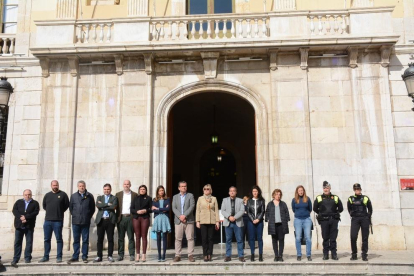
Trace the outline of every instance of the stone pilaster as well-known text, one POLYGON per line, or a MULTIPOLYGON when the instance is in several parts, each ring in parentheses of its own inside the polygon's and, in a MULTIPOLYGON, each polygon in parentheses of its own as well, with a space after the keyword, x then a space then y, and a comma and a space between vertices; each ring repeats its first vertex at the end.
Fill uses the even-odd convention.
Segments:
POLYGON ((78 0, 57 0, 56 14, 56 18, 59 19, 74 19, 76 18, 77 10, 78 0))
POLYGON ((128 16, 148 16, 149 8, 149 1, 147 0, 128 0, 128 16))

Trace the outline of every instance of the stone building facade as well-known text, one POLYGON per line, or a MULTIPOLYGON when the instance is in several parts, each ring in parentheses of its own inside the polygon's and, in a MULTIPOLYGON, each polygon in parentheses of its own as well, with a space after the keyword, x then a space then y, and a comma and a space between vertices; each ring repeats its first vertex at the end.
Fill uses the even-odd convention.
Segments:
MULTIPOLYGON (((253 107, 255 115, 256 181, 262 188, 267 201, 274 188, 281 188, 289 204, 297 185, 304 185, 313 199, 321 192, 323 179, 332 182, 334 192, 345 204, 355 182, 361 183, 365 194, 369 195, 375 208, 373 219, 375 233, 370 240, 371 249, 414 249, 414 239, 409 233, 414 230, 414 193, 409 190, 401 190, 400 180, 414 178, 414 113, 401 76, 414 54, 414 0, 310 1, 306 0, 286 1, 234 0, 232 14, 186 15, 187 1, 122 0, 92 1, 52 0, 43 1, 19 0, 16 34, 2 34, 3 45, 0 64, 14 91, 10 103, 4 173, 0 203, 0 250, 13 249, 13 223, 11 208, 26 187, 32 189, 35 199, 41 201, 44 194, 49 191, 51 180, 58 179, 62 190, 69 194, 75 192, 77 180, 85 180, 89 191, 96 195, 101 194, 104 182, 113 184, 115 192, 121 190, 123 179, 130 179, 136 189, 141 184, 147 184, 152 195, 158 185, 170 183, 168 156, 169 113, 180 100, 203 93, 226 93, 244 99, 253 107)), ((349 234, 350 220, 345 210, 340 224, 339 249, 349 250, 349 234)), ((44 212, 39 214, 34 248, 42 249, 44 212)), ((66 214, 64 228, 65 246, 71 247, 70 220, 66 214)), ((321 248, 320 228, 316 226, 313 236, 314 248, 321 248)), ((293 234, 287 236, 287 247, 294 249, 293 234)), ((169 186, 168 194, 175 194, 175 183, 169 186)), ((90 230, 95 235, 96 227, 90 230)))

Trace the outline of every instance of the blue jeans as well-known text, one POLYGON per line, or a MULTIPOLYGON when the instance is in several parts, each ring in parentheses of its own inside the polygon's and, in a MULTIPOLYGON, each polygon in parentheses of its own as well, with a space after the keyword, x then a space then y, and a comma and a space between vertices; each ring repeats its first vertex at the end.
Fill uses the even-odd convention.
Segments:
POLYGON ((225 227, 226 239, 226 257, 231 257, 232 251, 232 242, 233 234, 235 235, 237 243, 237 247, 238 255, 239 258, 244 256, 243 248, 242 233, 242 227, 237 227, 236 223, 232 223, 230 222, 229 226, 225 227))
POLYGON ((259 250, 259 254, 263 254, 263 238, 262 240, 263 234, 263 221, 259 222, 258 224, 254 224, 250 219, 248 222, 248 229, 249 245, 251 250, 251 254, 254 255, 255 249, 255 242, 256 238, 257 238, 259 250))
POLYGON ((30 261, 32 259, 32 255, 33 237, 34 229, 25 228, 25 229, 18 228, 15 231, 14 253, 13 261, 17 263, 19 262, 21 256, 22 250, 22 245, 24 236, 26 236, 26 245, 24 255, 24 257, 26 261, 30 261))
POLYGON ((89 234, 90 224, 88 224, 76 225, 72 224, 73 236, 74 240, 73 245, 74 253, 72 257, 74 259, 79 259, 80 249, 80 239, 82 236, 82 259, 84 260, 88 258, 89 237, 89 234))
POLYGON ((312 248, 311 233, 312 221, 310 217, 305 219, 301 219, 295 218, 294 221, 294 226, 296 234, 296 244, 297 256, 302 256, 301 249, 302 231, 304 231, 304 233, 306 241, 306 254, 307 256, 311 256, 311 246, 312 248))
POLYGON ((63 243, 62 233, 63 225, 63 221, 45 221, 43 226, 44 230, 44 258, 49 259, 49 255, 51 250, 51 241, 52 235, 54 232, 56 240, 57 244, 57 259, 61 259, 62 257, 63 243))

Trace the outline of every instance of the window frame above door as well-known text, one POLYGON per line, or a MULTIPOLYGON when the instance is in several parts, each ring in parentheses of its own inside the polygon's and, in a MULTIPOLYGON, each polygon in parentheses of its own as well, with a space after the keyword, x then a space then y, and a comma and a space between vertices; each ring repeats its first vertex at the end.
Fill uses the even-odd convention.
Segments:
MULTIPOLYGON (((214 5, 215 1, 224 1, 222 0, 206 0, 207 2, 207 13, 205 14, 215 14, 214 11, 214 5)), ((187 2, 187 8, 186 13, 187 15, 191 15, 190 12, 190 8, 191 0, 186 0, 187 2)), ((235 0, 231 0, 232 4, 232 12, 230 13, 235 13, 235 0)))

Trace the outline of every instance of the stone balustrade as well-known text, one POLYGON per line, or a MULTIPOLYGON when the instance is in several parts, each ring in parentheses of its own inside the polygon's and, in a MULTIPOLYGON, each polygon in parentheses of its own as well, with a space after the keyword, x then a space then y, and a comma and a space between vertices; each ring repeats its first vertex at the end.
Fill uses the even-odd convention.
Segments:
POLYGON ((220 39, 267 38, 269 36, 268 27, 269 16, 265 14, 233 15, 225 14, 217 15, 185 16, 178 18, 163 17, 150 20, 150 41, 156 41, 185 40, 220 39))
POLYGON ((308 16, 309 22, 310 33, 313 37, 313 35, 344 35, 349 33, 349 27, 348 29, 349 21, 349 12, 337 11, 339 12, 326 13, 328 12, 310 12, 308 16))
MULTIPOLYGON (((347 37, 354 39, 360 37, 372 42, 381 41, 385 38, 394 41, 396 36, 391 23, 391 15, 394 7, 370 8, 315 11, 284 11, 261 13, 237 14, 213 14, 155 17, 134 17, 107 19, 36 21, 37 29, 36 46, 31 48, 36 52, 37 48, 43 53, 50 53, 54 48, 79 46, 98 45, 119 48, 119 49, 136 45, 152 47, 167 47, 171 49, 180 48, 182 44, 190 47, 202 41, 208 44, 223 41, 234 44, 242 43, 259 42, 271 45, 285 41, 300 41, 301 45, 311 45, 314 38, 316 45, 319 38, 328 39, 325 43, 331 41, 337 44, 337 39, 347 37)), ((7 41, 12 40, 14 46, 14 37, 4 37, 7 41)), ((3 50, 12 51, 12 47, 8 50, 8 43, 3 50)), ((100 47, 98 51, 104 51, 105 47, 100 47)), ((340 41, 345 44, 345 39, 340 41)))
POLYGON ((0 38, 1 54, 4 55, 13 55, 15 51, 15 34, 0 34, 0 38))
POLYGON ((112 42, 112 33, 113 21, 92 21, 78 21, 76 24, 76 43, 80 44, 97 43, 108 43, 112 42))

